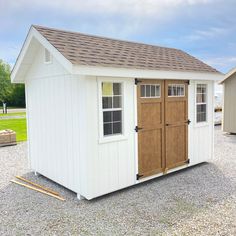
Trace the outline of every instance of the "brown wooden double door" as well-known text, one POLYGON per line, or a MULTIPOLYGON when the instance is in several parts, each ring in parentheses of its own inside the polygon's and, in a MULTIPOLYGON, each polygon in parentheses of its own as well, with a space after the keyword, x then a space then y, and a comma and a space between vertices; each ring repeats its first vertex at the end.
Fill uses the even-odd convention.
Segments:
POLYGON ((149 176, 159 173, 164 172, 169 169, 186 164, 188 160, 188 81, 158 80, 144 80, 137 83, 138 126, 135 128, 138 133, 138 178, 149 176))

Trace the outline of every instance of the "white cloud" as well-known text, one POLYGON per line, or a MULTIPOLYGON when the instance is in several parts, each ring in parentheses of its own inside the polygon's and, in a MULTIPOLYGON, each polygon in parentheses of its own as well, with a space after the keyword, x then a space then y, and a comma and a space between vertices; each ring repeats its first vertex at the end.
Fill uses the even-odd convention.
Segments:
POLYGON ((170 11, 178 7, 182 7, 192 5, 197 5, 208 4, 213 2, 213 0, 128 0, 130 1, 124 0, 55 0, 57 1, 49 0, 20 0, 16 1, 2 0, 0 3, 0 8, 6 11, 11 10, 44 8, 45 9, 49 8, 54 9, 62 10, 63 12, 68 11, 80 13, 95 13, 118 14, 124 14, 134 16, 152 16, 157 14, 161 14, 163 16, 168 13, 167 10, 170 11))
POLYGON ((205 40, 217 37, 226 35, 231 32, 232 32, 232 29, 228 28, 212 27, 208 28, 210 29, 204 30, 196 30, 192 33, 191 34, 184 37, 185 40, 190 41, 205 40))

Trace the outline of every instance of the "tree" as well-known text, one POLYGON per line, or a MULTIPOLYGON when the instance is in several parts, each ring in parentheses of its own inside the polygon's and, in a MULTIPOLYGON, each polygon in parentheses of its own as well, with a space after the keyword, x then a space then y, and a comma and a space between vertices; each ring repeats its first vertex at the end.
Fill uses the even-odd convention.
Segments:
POLYGON ((12 84, 13 88, 11 96, 9 98, 9 105, 19 107, 25 107, 25 86, 22 84, 12 84))
POLYGON ((2 61, 1 59, 0 62, 0 102, 8 102, 10 97, 12 93, 13 87, 11 84, 10 77, 10 66, 2 61))
POLYGON ((0 62, 0 106, 2 102, 7 102, 8 106, 25 107, 25 92, 24 85, 20 84, 11 84, 10 75, 10 65, 6 63, 4 63, 1 59, 0 62))

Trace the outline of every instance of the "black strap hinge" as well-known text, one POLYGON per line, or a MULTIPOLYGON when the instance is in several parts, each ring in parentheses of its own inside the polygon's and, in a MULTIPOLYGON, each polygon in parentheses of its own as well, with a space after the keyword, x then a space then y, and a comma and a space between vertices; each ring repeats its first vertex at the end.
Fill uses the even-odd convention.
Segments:
POLYGON ((137 126, 136 125, 134 130, 137 132, 142 129, 143 128, 141 128, 137 126))
POLYGON ((190 162, 190 159, 188 159, 184 162, 187 164, 191 163, 190 162))
POLYGON ((138 181, 142 176, 143 178, 143 175, 138 174, 137 173, 136 178, 138 181))
POLYGON ((135 85, 136 85, 141 82, 142 82, 142 81, 136 78, 135 79, 135 85))

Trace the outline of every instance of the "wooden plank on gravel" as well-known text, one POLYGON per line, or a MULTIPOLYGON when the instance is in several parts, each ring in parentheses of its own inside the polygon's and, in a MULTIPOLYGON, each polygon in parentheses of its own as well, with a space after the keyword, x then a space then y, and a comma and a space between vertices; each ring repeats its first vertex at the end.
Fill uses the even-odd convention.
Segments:
POLYGON ((60 195, 59 193, 54 191, 50 189, 40 185, 24 178, 20 176, 15 176, 16 178, 21 180, 34 186, 48 192, 58 196, 60 196, 60 195))
POLYGON ((32 190, 37 191, 44 194, 48 195, 62 201, 65 201, 65 199, 61 197, 48 192, 41 189, 39 189, 35 187, 19 182, 14 180, 11 180, 11 182, 22 186, 28 188, 32 190))

